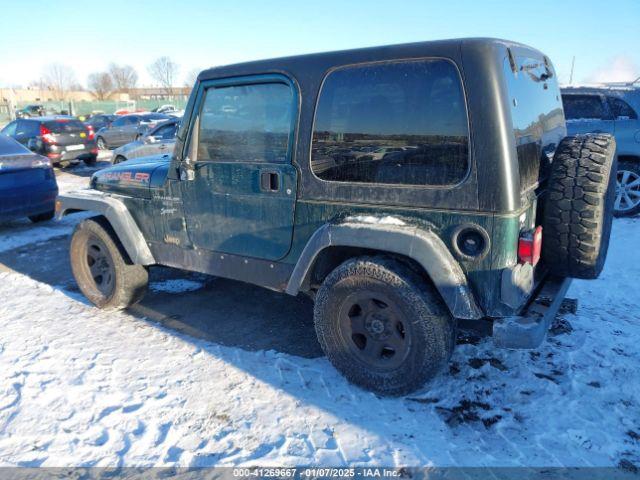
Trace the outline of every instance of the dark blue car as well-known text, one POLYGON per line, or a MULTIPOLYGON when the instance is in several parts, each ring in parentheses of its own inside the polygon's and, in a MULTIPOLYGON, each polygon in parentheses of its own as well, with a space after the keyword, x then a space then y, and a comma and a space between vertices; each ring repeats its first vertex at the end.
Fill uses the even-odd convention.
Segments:
POLYGON ((55 200, 58 193, 58 189, 54 173, 49 159, 32 152, 10 137, 0 134, 0 221, 8 220, 26 216, 33 222, 46 221, 54 217, 55 200))

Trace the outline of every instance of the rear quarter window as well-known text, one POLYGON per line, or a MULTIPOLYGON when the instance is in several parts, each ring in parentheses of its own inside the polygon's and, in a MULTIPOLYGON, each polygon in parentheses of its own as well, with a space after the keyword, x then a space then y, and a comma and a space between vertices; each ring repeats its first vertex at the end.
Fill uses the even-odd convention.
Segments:
POLYGON ((317 104, 312 143, 311 166, 315 175, 325 181, 376 184, 422 185, 441 186, 458 184, 466 176, 469 164, 469 138, 466 106, 459 73, 454 64, 444 58, 359 65, 341 68, 328 74, 324 82, 317 104))

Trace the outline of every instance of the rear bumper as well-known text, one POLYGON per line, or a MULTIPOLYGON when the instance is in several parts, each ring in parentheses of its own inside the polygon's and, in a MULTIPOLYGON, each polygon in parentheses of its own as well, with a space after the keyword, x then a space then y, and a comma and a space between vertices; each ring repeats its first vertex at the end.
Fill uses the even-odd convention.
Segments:
POLYGON ((542 343, 553 320, 560 308, 563 300, 571 283, 571 278, 551 277, 547 278, 536 296, 522 314, 495 320, 493 324, 493 340, 495 345, 502 348, 521 349, 530 349, 537 348, 542 343))

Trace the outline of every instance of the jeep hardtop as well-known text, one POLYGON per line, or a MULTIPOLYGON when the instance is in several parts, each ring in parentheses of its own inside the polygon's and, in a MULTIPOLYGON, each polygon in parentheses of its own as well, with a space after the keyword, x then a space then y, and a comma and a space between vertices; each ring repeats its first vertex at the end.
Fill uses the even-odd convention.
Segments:
POLYGON ((97 215, 79 223, 71 239, 71 267, 81 291, 99 308, 124 308, 140 300, 147 287, 149 267, 162 265, 244 281, 289 294, 309 293, 315 299, 314 318, 318 339, 329 360, 352 382, 383 394, 400 395, 420 387, 447 363, 455 344, 457 326, 490 326, 497 347, 536 348, 541 342, 573 278, 595 278, 603 268, 610 235, 614 186, 615 143, 609 135, 566 136, 563 108, 554 67, 543 53, 518 43, 492 39, 457 39, 298 56, 212 68, 201 73, 191 94, 172 155, 128 161, 94 173, 89 189, 58 197, 57 216, 88 210, 97 215))

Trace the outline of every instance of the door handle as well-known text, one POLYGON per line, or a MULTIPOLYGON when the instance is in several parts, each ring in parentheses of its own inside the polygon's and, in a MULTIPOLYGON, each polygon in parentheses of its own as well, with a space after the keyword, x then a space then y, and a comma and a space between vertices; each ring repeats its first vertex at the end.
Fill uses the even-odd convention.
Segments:
POLYGON ((260 187, 262 191, 276 192, 280 190, 280 180, 278 172, 261 172, 260 181, 260 187))

